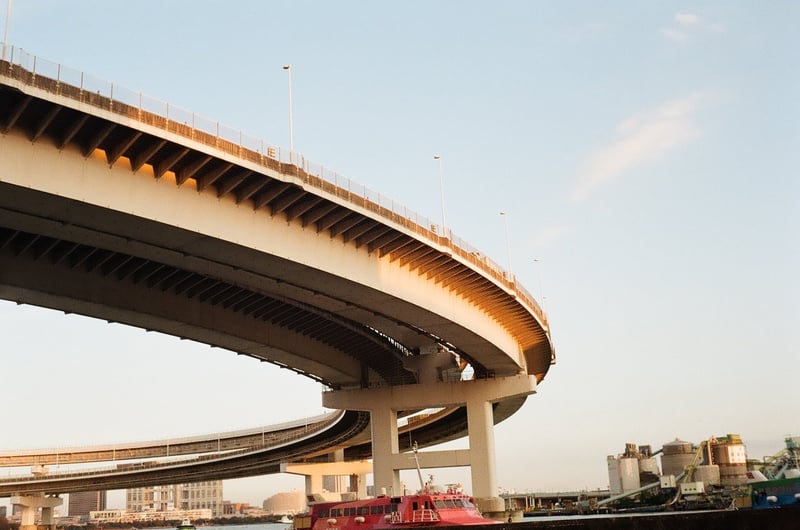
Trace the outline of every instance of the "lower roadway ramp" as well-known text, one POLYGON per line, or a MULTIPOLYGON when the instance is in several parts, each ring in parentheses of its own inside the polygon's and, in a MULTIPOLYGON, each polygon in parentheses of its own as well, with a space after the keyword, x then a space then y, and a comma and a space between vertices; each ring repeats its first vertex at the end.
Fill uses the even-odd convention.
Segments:
MULTIPOLYGON (((82 491, 136 488, 162 483, 180 483, 239 478, 280 473, 281 463, 296 463, 324 461, 331 452, 342 449, 348 462, 372 458, 368 412, 337 411, 321 417, 263 428, 204 435, 186 438, 79 448, 0 451, 0 465, 5 467, 44 466, 56 464, 84 464, 92 462, 119 462, 115 465, 100 469, 0 478, 0 498, 23 494, 42 493, 56 495, 82 491)), ((414 441, 422 448, 464 437, 468 426, 465 407, 442 410, 399 428, 399 448, 407 452, 414 441)), ((507 418, 521 407, 526 398, 517 398, 496 404, 494 410, 495 424, 507 418)))

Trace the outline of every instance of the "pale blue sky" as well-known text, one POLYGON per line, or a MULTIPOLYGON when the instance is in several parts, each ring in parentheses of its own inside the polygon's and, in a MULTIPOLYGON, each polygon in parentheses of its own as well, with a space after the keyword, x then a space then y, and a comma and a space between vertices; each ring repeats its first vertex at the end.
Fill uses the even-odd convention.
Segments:
MULTIPOLYGON (((714 434, 741 433, 753 458, 778 451, 786 434, 800 434, 796 387, 800 371, 800 246, 800 73, 799 3, 791 1, 623 2, 484 2, 456 1, 418 2, 97 1, 15 0, 8 42, 40 56, 194 111, 284 147, 288 146, 286 62, 292 64, 295 148, 310 158, 437 221, 441 217, 438 171, 433 154, 442 154, 447 224, 458 235, 506 267, 509 261, 501 211, 508 212, 511 267, 522 283, 538 297, 544 294, 559 362, 518 414, 496 428, 499 485, 519 491, 607 486, 605 455, 619 453, 627 441, 658 446, 677 437, 696 442, 714 434)), ((321 413, 318 385, 228 352, 77 317, 0 302, 6 398, 0 448, 70 445, 167 437, 268 424, 321 413)), ((300 478, 276 477, 226 483, 226 499, 257 503, 279 490, 303 487, 300 478)), ((436 473, 443 483, 450 480, 450 471, 436 473)))

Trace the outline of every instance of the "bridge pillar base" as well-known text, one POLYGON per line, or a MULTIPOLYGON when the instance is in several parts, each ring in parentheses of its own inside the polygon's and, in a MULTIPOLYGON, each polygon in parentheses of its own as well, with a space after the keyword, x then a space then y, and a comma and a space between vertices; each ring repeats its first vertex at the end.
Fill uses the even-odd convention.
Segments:
POLYGON ((484 497, 480 498, 475 498, 475 503, 481 513, 484 517, 496 520, 505 521, 508 515, 505 509, 505 502, 502 498, 496 497, 484 497))
POLYGON ((63 499, 59 497, 46 497, 42 494, 38 495, 33 495, 15 496, 11 497, 11 504, 22 507, 20 530, 55 530, 56 527, 54 519, 54 508, 63 504, 63 499), (37 512, 41 507, 41 524, 37 525, 36 520, 37 512))
POLYGON ((342 477, 349 476, 351 480, 351 488, 356 481, 358 498, 366 498, 366 475, 372 471, 372 464, 366 460, 356 462, 335 462, 313 463, 281 463, 281 472, 286 473, 305 476, 306 488, 306 494, 323 493, 323 477, 327 476, 342 477))
POLYGON ((396 463, 400 457, 398 440, 397 411, 441 407, 466 406, 469 443, 469 465, 471 470, 472 494, 478 499, 499 499, 499 509, 494 501, 488 502, 487 510, 493 513, 506 511, 502 500, 493 496, 497 491, 494 432, 493 403, 517 396, 526 396, 536 391, 536 376, 519 375, 509 377, 466 381, 443 381, 432 383, 364 389, 347 389, 323 393, 323 406, 333 409, 366 410, 371 414, 373 460, 373 478, 376 491, 386 488, 389 495, 399 491, 399 469, 403 468, 396 463))

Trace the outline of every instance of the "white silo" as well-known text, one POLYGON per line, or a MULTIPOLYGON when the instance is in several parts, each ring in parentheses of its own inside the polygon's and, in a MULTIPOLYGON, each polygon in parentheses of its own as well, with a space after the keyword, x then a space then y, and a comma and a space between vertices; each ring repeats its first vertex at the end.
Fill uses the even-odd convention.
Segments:
POLYGON ((622 486, 620 477, 619 464, 618 458, 610 454, 607 458, 607 462, 609 481, 609 488, 611 495, 617 495, 623 493, 622 486))
POLYGON ((641 486, 639 475, 639 458, 619 458, 619 471, 621 484, 623 493, 637 489, 641 486))

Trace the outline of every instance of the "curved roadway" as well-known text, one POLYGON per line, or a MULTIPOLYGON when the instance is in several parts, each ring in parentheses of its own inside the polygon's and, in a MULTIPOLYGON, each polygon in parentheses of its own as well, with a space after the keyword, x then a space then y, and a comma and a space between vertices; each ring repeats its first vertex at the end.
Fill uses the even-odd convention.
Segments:
MULTIPOLYGON (((396 212, 312 173, 307 163, 300 166, 276 158, 268 151, 251 149, 211 133, 145 110, 139 106, 22 67, 0 60, 0 278, 1 298, 107 319, 203 342, 286 367, 335 389, 419 382, 419 360, 430 348, 453 355, 441 374, 455 378, 466 361, 480 378, 528 373, 541 382, 555 358, 545 316, 528 292, 474 249, 396 212), (257 233, 242 234, 242 225, 257 233)), ((249 464, 212 472, 216 478, 262 474, 279 459, 312 457, 324 449, 344 447, 349 458, 368 458, 370 451, 362 415, 348 412, 311 439, 222 458, 239 458, 249 464)), ((463 411, 455 410, 414 430, 422 446, 463 436, 467 430, 463 411)), ((518 410, 524 398, 496 404, 495 422, 518 410)), ((194 465, 211 469, 216 457, 194 465)))

